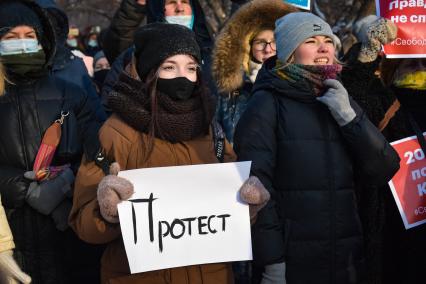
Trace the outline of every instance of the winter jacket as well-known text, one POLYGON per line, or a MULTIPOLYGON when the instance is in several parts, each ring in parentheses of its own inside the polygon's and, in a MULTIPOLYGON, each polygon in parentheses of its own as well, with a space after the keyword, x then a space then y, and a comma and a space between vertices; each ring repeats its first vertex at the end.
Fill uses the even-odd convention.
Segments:
POLYGON ((15 246, 13 241, 13 237, 6 217, 5 211, 2 205, 1 200, 1 195, 0 197, 0 253, 8 250, 12 250, 15 246))
MULTIPOLYGON (((34 283, 64 283, 71 281, 67 272, 72 257, 69 249, 68 232, 63 233, 57 230, 52 216, 43 215, 31 207, 26 202, 26 196, 30 180, 24 179, 23 172, 32 170, 35 159, 44 134, 49 126, 60 117, 61 111, 67 109, 70 113, 65 123, 70 131, 64 131, 62 137, 70 137, 66 140, 70 147, 65 151, 64 143, 60 143, 51 165, 62 165, 70 163, 72 168, 77 168, 84 152, 91 159, 99 149, 97 135, 100 125, 95 116, 95 108, 90 102, 87 93, 76 85, 63 81, 47 71, 38 78, 18 78, 8 76, 13 83, 7 83, 5 95, 0 97, 0 118, 2 122, 2 135, 0 139, 0 192, 3 204, 7 212, 8 220, 13 233, 16 246, 15 257, 21 268, 32 277, 34 283)), ((29 4, 38 15, 43 25, 43 36, 40 40, 46 55, 47 68, 50 69, 54 56, 56 42, 52 27, 48 19, 45 11, 31 1, 22 1, 29 4)), ((65 199, 60 206, 64 203, 71 203, 70 199, 65 199)), ((73 266, 73 273, 78 273, 77 268, 73 266)))
POLYGON ((68 18, 65 12, 52 0, 36 0, 36 3, 46 10, 49 17, 50 17, 53 27, 54 25, 57 41, 56 52, 53 61, 52 71, 59 78, 63 80, 77 85, 86 91, 94 108, 96 109, 96 116, 100 122, 106 121, 106 115, 104 109, 98 107, 99 105, 100 99, 93 82, 88 73, 85 65, 82 59, 74 56, 69 48, 64 45, 69 31, 68 18))
MULTIPOLYGON (((413 283, 420 279, 422 267, 426 265, 424 258, 426 231, 426 226, 422 225, 409 230, 405 229, 396 203, 389 186, 385 185, 380 187, 369 186, 360 187, 357 193, 358 197, 358 204, 362 223, 364 227, 365 244, 368 251, 367 257, 370 283, 396 283, 400 284, 407 283, 413 283)), ((352 47, 344 59, 347 70, 342 78, 348 91, 364 110, 366 114, 376 126, 381 125, 386 113, 397 100, 396 94, 391 89, 384 87, 376 73, 379 68, 380 58, 373 63, 361 63, 357 59, 360 48, 359 44, 352 47)), ((412 128, 403 110, 413 115, 421 130, 426 132, 426 116, 424 112, 426 105, 425 97, 421 94, 417 99, 411 98, 407 95, 406 100, 400 101, 401 106, 382 131, 383 135, 391 142, 415 135, 415 131, 412 128)), ((381 72, 392 72, 387 69, 381 72)))
POLYGON ((108 61, 112 64, 122 52, 129 48, 133 43, 134 34, 136 30, 143 22, 146 16, 146 8, 135 1, 137 0, 123 0, 119 8, 116 12, 112 20, 110 25, 106 31, 102 42, 103 50, 108 61))
POLYGON ((106 120, 106 115, 105 111, 103 107, 98 107, 101 105, 100 100, 100 94, 98 95, 94 84, 87 71, 87 69, 82 59, 74 56, 68 48, 64 46, 58 46, 56 54, 52 71, 53 71, 54 75, 63 80, 77 85, 87 93, 89 101, 93 108, 96 112, 96 117, 99 122, 102 123, 106 120))
POLYGON ((251 40, 262 30, 268 29, 275 30, 275 21, 286 14, 296 10, 294 7, 286 4, 280 0, 257 0, 241 7, 241 9, 231 17, 219 34, 215 42, 212 58, 212 74, 219 91, 216 119, 222 126, 226 134, 226 138, 232 143, 235 129, 239 119, 245 110, 250 97, 251 90, 257 72, 261 65, 253 62, 251 52, 251 40))
POLYGON ((215 116, 215 118, 222 127, 225 133, 227 140, 231 143, 233 143, 233 138, 236 126, 241 116, 244 112, 247 107, 249 100, 251 97, 251 89, 253 85, 250 81, 246 81, 246 82, 240 89, 228 94, 226 97, 224 94, 218 96, 217 106, 215 116))
POLYGON ((69 105, 76 118, 76 124, 70 123, 70 126, 77 135, 70 141, 75 151, 61 157, 57 155, 52 163, 59 165, 72 163, 74 169, 80 162, 83 150, 93 156, 98 151, 97 132, 100 126, 95 117, 94 111, 90 106, 86 93, 76 86, 60 80, 51 75, 30 84, 13 86, 8 85, 4 96, 0 98, 0 117, 3 121, 3 135, 0 139, 0 192, 2 196, 4 206, 10 210, 9 221, 14 234, 18 252, 21 257, 21 267, 33 277, 34 283, 54 283, 63 277, 61 273, 52 271, 57 265, 56 259, 61 253, 61 234, 56 228, 51 216, 42 215, 26 204, 25 199, 29 183, 23 176, 25 171, 31 170, 44 133, 49 126, 59 117, 64 103, 69 105), (46 255, 42 263, 38 263, 38 258, 41 254, 41 248, 46 255))
POLYGON ((396 153, 381 134, 371 123, 356 103, 350 102, 356 113, 356 118, 345 126, 339 127, 326 106, 316 100, 312 91, 303 85, 295 85, 279 78, 271 71, 275 64, 275 58, 269 58, 261 70, 254 87, 253 96, 246 111, 241 118, 234 137, 234 146, 239 160, 252 160, 251 174, 257 176, 271 193, 271 200, 264 209, 260 211, 253 232, 253 242, 254 260, 257 265, 264 265, 286 261, 286 283, 363 283, 365 279, 365 265, 363 251, 362 229, 357 211, 354 187, 355 179, 370 184, 385 184, 399 168, 399 159, 396 153))
MULTIPOLYGON (((129 267, 125 252, 119 224, 113 224, 106 222, 100 214, 97 198, 97 185, 104 176, 103 170, 95 164, 85 162, 80 168, 77 176, 74 197, 74 205, 70 217, 70 223, 81 239, 93 244, 109 244, 102 258, 102 267, 101 271, 102 283, 114 284, 115 283, 201 283, 202 278, 204 283, 231 283, 232 274, 227 264, 214 264, 175 268, 130 275, 129 267)), ((208 135, 191 141, 173 144, 163 140, 155 139, 153 151, 148 160, 144 163, 144 142, 147 138, 146 134, 138 132, 122 121, 117 115, 113 114, 102 127, 100 133, 100 140, 103 148, 109 160, 118 162, 123 170, 143 168, 200 164, 217 162, 212 136, 208 135)), ((235 157, 229 143, 225 149, 225 161, 233 161, 235 157)))

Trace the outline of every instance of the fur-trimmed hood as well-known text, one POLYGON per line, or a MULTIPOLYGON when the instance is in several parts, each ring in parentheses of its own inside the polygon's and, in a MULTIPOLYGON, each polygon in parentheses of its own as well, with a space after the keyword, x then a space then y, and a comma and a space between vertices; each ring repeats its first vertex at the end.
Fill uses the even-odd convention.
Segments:
POLYGON ((254 0, 239 8, 235 14, 231 17, 226 25, 216 39, 215 46, 213 52, 212 73, 220 92, 224 92, 228 93, 240 88, 244 83, 243 79, 244 73, 248 67, 250 59, 250 40, 262 29, 275 29, 275 21, 279 18, 291 12, 298 11, 295 7, 284 3, 282 0, 254 0))

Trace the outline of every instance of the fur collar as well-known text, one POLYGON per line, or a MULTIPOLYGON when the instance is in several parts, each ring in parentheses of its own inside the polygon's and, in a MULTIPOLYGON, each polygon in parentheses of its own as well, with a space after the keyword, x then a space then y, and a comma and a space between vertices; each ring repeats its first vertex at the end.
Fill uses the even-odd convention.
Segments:
POLYGON ((244 74, 249 72, 248 68, 250 59, 250 40, 255 32, 256 33, 261 29, 269 28, 275 30, 275 21, 279 18, 291 12, 298 11, 293 6, 286 4, 281 0, 253 0, 241 7, 237 11, 228 21, 226 25, 216 39, 213 55, 212 72, 217 85, 220 92, 228 93, 238 89, 244 84, 243 80, 244 74))

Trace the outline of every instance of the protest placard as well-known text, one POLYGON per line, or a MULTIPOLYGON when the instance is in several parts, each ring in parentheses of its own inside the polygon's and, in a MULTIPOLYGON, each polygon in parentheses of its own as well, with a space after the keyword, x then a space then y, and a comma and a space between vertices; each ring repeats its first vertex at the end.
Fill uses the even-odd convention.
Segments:
POLYGON ((376 0, 376 5, 377 15, 383 17, 387 18, 394 22, 398 27, 398 31, 397 38, 391 43, 384 45, 384 51, 387 58, 417 58, 426 57, 426 1, 422 0, 376 0))
POLYGON ((306 10, 310 10, 311 8, 311 1, 309 0, 284 0, 284 2, 285 2, 292 5, 306 10))
POLYGON ((119 174, 133 183, 135 192, 129 200, 121 203, 118 207, 122 234, 131 273, 135 273, 168 268, 200 264, 245 260, 252 259, 250 224, 248 206, 239 201, 238 191, 245 180, 249 177, 251 162, 239 162, 189 166, 152 168, 124 171, 119 174))
POLYGON ((408 229, 426 223, 426 162, 425 155, 420 147, 416 136, 406 138, 396 141, 391 144, 397 152, 401 159, 400 164, 400 169, 391 180, 389 183, 395 200, 402 218, 405 228, 408 229))

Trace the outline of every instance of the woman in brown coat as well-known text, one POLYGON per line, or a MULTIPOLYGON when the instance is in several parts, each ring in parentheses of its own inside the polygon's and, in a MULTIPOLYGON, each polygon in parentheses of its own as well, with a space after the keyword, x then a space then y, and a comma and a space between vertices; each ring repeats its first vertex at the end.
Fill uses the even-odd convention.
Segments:
MULTIPOLYGON (((193 33, 185 27, 173 24, 157 23, 144 26, 135 34, 135 48, 134 59, 122 74, 109 98, 109 104, 115 112, 101 129, 99 134, 104 154, 103 160, 115 161, 125 170, 142 168, 217 163, 219 158, 224 161, 235 161, 235 156, 230 146, 225 140, 224 155, 216 155, 213 133, 211 123, 215 108, 214 101, 203 89, 199 70, 200 52, 193 33)), ((108 244, 101 263, 101 274, 102 282, 111 284, 120 283, 206 283, 233 283, 232 274, 229 264, 215 264, 188 266, 130 275, 129 267, 122 239, 117 212, 117 203, 130 197, 133 192, 133 186, 128 180, 112 175, 105 176, 101 163, 83 163, 76 179, 73 207, 70 218, 70 223, 81 239, 93 244, 108 244)))

